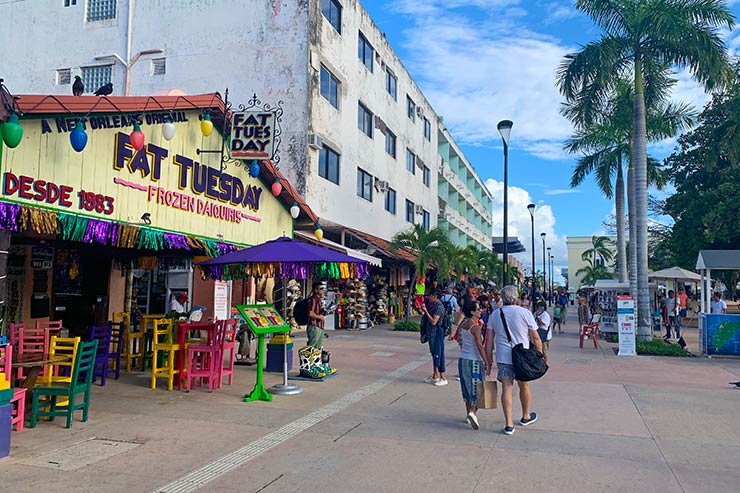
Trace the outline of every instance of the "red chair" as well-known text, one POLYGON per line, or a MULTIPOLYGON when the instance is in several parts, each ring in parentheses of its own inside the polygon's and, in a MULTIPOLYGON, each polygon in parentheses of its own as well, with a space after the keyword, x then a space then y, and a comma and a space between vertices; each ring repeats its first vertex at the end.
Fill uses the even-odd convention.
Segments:
MULTIPOLYGON (((17 432, 23 431, 24 424, 25 404, 26 388, 14 388, 14 394, 10 401, 14 408, 11 412, 11 428, 14 424, 17 432)), ((12 355, 12 345, 0 346, 0 373, 4 373, 6 381, 11 381, 12 355)))
POLYGON ((585 325, 581 326, 580 337, 580 348, 583 349, 584 339, 591 338, 593 342, 596 349, 598 349, 598 345, 597 338, 599 334, 600 316, 601 315, 595 314, 592 318, 590 323, 585 325))
POLYGON ((220 388, 223 365, 223 346, 226 333, 226 320, 215 321, 215 328, 213 332, 213 337, 205 344, 190 344, 188 348, 188 358, 186 378, 186 391, 190 390, 191 384, 196 378, 200 379, 201 386, 204 380, 207 380, 209 392, 212 392, 214 388, 220 388))
POLYGON ((228 385, 232 385, 236 353, 235 345, 238 319, 227 319, 225 322, 226 328, 222 348, 222 360, 225 355, 225 367, 222 363, 221 376, 219 380, 219 387, 221 386, 223 378, 228 376, 228 385))

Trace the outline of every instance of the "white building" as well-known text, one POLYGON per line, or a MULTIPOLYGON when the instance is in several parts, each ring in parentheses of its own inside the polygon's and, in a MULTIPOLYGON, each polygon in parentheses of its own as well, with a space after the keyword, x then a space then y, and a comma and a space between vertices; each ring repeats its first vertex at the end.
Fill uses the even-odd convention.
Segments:
MULTIPOLYGON (((593 247, 593 236, 584 236, 580 237, 568 236, 566 240, 568 259, 567 275, 569 292, 576 292, 580 287, 584 275, 578 275, 577 271, 586 266, 586 262, 582 257, 583 253, 593 247)), ((610 249, 612 253, 612 257, 616 259, 616 236, 606 236, 610 241, 610 249)), ((596 264, 605 265, 611 273, 614 271, 613 264, 606 263, 603 257, 599 256, 594 260, 596 264)))
POLYGON ((70 94, 75 75, 81 76, 88 94, 110 81, 115 95, 146 95, 179 91, 190 94, 229 89, 229 98, 235 105, 247 103, 253 94, 274 105, 281 101, 283 109, 279 167, 321 218, 323 230, 337 233, 347 226, 386 239, 413 223, 436 227, 440 208, 438 196, 445 189, 445 222, 457 244, 490 245, 482 236, 490 236, 490 194, 450 137, 439 143, 439 118, 358 0, 223 0, 208 3, 123 0, 36 0, 0 4, 0 16, 7 26, 16 26, 0 32, 0 42, 13 48, 3 59, 3 76, 14 93, 70 94), (438 188, 439 151, 450 169, 460 178, 438 188))

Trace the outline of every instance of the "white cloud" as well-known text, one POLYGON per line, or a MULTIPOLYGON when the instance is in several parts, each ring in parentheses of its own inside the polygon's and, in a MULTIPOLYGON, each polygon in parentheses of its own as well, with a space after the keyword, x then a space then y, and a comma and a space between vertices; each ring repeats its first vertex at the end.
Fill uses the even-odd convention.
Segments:
MULTIPOLYGON (((526 206, 533 202, 529 192, 522 188, 513 186, 508 186, 508 237, 517 237, 527 251, 513 255, 521 261, 527 272, 531 270, 532 249, 531 218, 526 206)), ((557 274, 556 281, 558 280, 560 268, 567 266, 567 249, 564 237, 559 236, 555 230, 555 218, 551 207, 540 201, 535 212, 535 257, 536 269, 542 270, 542 240, 540 236, 542 232, 546 233, 546 246, 552 248, 551 252, 554 257, 554 270, 557 274)), ((494 236, 503 236, 503 183, 493 179, 489 179, 484 182, 493 195, 494 236)))
POLYGON ((548 14, 548 18, 545 22, 549 24, 556 21, 569 20, 582 14, 574 8, 571 3, 566 4, 555 2, 551 2, 544 6, 544 7, 548 14))
POLYGON ((546 195, 564 195, 569 194, 580 193, 583 191, 579 189, 551 189, 549 190, 545 190, 544 193, 546 195))

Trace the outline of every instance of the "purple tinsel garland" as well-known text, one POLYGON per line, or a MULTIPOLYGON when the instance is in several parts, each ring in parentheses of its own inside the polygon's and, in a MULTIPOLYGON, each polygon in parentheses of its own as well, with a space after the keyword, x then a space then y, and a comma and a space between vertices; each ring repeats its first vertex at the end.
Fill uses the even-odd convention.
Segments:
POLYGON ((19 230, 19 222, 18 220, 21 206, 19 204, 15 204, 4 202, 0 202, 0 229, 4 230, 17 231, 19 230))
POLYGON ((188 245, 186 237, 183 235, 175 233, 164 233, 164 238, 165 244, 168 248, 173 249, 179 249, 190 250, 190 246, 188 245))
POLYGON ((93 219, 89 219, 83 242, 88 243, 96 242, 104 245, 115 245, 117 237, 118 227, 118 223, 93 219))

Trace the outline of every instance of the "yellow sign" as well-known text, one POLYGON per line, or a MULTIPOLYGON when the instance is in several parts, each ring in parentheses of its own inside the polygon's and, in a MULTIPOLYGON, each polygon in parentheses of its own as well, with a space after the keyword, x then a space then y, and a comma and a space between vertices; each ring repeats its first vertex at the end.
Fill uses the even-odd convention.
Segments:
POLYGON ((164 115, 146 114, 144 121, 145 146, 137 151, 129 138, 136 115, 93 116, 85 121, 89 141, 83 152, 75 153, 70 144, 69 133, 74 127, 74 120, 69 118, 23 119, 25 138, 19 147, 6 151, 1 164, 2 184, 0 196, 2 200, 125 223, 148 224, 155 228, 240 244, 256 244, 292 232, 292 220, 288 211, 257 179, 249 176, 248 169, 230 164, 226 170, 221 167, 220 153, 196 153, 196 149, 221 150, 221 135, 215 132, 209 137, 202 137, 196 111, 175 113, 176 133, 170 142, 164 139, 160 131, 164 115))

